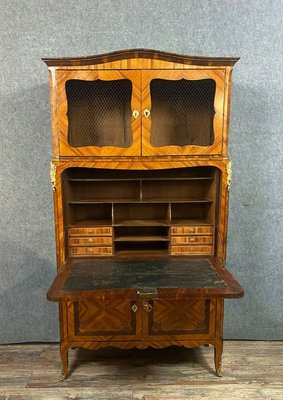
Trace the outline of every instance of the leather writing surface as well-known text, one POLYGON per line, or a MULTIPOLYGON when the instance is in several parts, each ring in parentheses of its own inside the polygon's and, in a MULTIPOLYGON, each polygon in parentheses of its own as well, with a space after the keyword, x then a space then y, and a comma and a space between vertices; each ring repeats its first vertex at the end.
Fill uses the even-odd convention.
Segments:
POLYGON ((64 285, 64 291, 71 291, 98 290, 111 289, 142 288, 226 288, 227 285, 217 272, 205 258, 200 260, 108 260, 80 261, 75 264, 64 285))

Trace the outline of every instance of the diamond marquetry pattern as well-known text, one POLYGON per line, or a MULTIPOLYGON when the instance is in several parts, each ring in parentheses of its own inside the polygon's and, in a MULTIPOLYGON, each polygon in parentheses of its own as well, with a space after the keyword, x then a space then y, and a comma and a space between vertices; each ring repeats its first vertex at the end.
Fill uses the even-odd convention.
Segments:
POLYGON ((131 307, 131 302, 128 300, 106 300, 102 301, 96 300, 83 300, 76 304, 75 311, 75 324, 77 327, 77 334, 102 335, 125 334, 135 334, 135 318, 132 314, 131 307))
POLYGON ((180 334, 203 333, 207 333, 209 326, 209 320, 210 304, 209 300, 192 299, 187 301, 181 300, 156 300, 153 304, 153 312, 149 316, 149 334, 155 335, 158 334, 180 334))

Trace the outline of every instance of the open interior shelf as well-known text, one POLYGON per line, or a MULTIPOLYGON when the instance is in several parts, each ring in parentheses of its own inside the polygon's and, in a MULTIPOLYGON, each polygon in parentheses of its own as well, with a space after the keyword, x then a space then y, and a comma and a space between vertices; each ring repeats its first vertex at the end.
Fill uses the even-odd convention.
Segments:
POLYGON ((150 171, 101 170, 85 168, 71 168, 65 171, 62 176, 63 184, 63 200, 66 205, 64 219, 65 226, 74 227, 109 226, 113 227, 113 248, 114 254, 132 252, 159 252, 168 253, 170 246, 170 226, 215 225, 217 216, 218 200, 216 195, 219 182, 219 171, 212 167, 197 167, 150 171))
POLYGON ((115 254, 116 253, 121 254, 121 252, 138 252, 136 253, 145 252, 154 252, 158 251, 168 252, 169 248, 169 242, 159 241, 142 242, 138 241, 131 241, 129 242, 115 242, 114 247, 115 254))
POLYGON ((68 226, 84 225, 86 220, 88 226, 92 224, 95 225, 112 225, 112 204, 70 204, 68 208, 69 220, 68 226))
POLYGON ((169 227, 157 226, 142 226, 136 227, 130 226, 117 226, 114 231, 115 233, 114 238, 114 242, 164 242, 162 241, 169 242, 169 227))
POLYGON ((215 170, 213 167, 203 166, 204 167, 184 168, 179 168, 151 170, 125 170, 93 168, 70 168, 64 172, 64 179, 68 181, 83 181, 87 180, 94 181, 107 181, 105 180, 117 181, 149 180, 163 180, 167 181, 168 179, 197 180, 213 180, 215 175, 215 170))

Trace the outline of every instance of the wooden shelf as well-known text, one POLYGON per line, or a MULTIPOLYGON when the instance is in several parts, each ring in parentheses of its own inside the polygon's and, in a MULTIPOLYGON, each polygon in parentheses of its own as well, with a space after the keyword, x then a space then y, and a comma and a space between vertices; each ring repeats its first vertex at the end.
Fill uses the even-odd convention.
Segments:
POLYGON ((206 177, 191 177, 161 178, 162 177, 154 178, 104 178, 72 178, 66 179, 70 182, 101 182, 108 181, 106 182, 125 181, 168 181, 170 180, 175 181, 200 180, 212 180, 215 178, 208 176, 204 176, 206 177))
POLYGON ((102 226, 112 226, 112 221, 108 219, 91 219, 89 220, 84 220, 69 224, 69 227, 74 227, 78 228, 82 227, 102 226))
POLYGON ((118 227, 121 226, 127 226, 131 227, 131 226, 135 227, 146 226, 170 226, 170 223, 165 221, 157 220, 122 220, 118 221, 115 221, 113 225, 118 227))
POLYGON ((118 256, 133 257, 143 257, 147 256, 147 258, 150 254, 150 257, 158 257, 158 258, 166 256, 168 257, 168 253, 167 253, 163 250, 155 250, 149 249, 151 250, 116 250, 115 252, 115 256, 120 257, 118 256))
POLYGON ((169 237, 163 236, 121 236, 114 238, 115 243, 116 242, 148 242, 165 241, 169 241, 169 237))
POLYGON ((205 203, 212 203, 213 201, 214 200, 206 198, 202 199, 184 199, 186 198, 180 199, 171 199, 173 198, 167 199, 158 198, 152 199, 116 199, 112 199, 106 198, 108 199, 78 200, 73 200, 69 201, 69 204, 87 204, 114 203, 124 204, 137 203, 144 204, 149 203, 205 203))
POLYGON ((93 204, 103 204, 108 203, 106 204, 119 203, 126 203, 124 204, 131 203, 140 203, 141 201, 137 199, 117 199, 104 198, 106 199, 101 199, 83 200, 73 200, 69 201, 69 203, 70 205, 75 204, 86 204, 84 205, 93 204))
POLYGON ((176 219, 176 218, 171 220, 171 224, 172 226, 179 225, 183 226, 192 225, 212 225, 212 222, 208 220, 200 219, 176 219))

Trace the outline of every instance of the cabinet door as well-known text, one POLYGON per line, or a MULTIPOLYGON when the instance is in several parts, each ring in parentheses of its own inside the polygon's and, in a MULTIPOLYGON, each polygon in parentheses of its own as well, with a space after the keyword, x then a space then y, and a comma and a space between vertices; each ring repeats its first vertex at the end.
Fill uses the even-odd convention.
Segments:
POLYGON ((140 71, 114 71, 88 70, 64 71, 57 71, 58 91, 57 95, 59 140, 59 155, 64 156, 135 156, 141 153, 141 121, 140 112, 141 104, 140 71))
POLYGON ((100 300, 95 300, 85 299, 72 303, 68 303, 68 332, 69 340, 80 341, 90 341, 94 340, 99 341, 120 341, 134 339, 138 339, 141 335, 142 324, 141 315, 141 310, 137 302, 126 299, 100 300))
POLYGON ((222 154, 224 118, 224 99, 225 71, 221 70, 188 70, 142 71, 142 156, 159 155, 196 155, 209 154, 218 155, 222 154))
POLYGON ((214 336, 215 332, 215 300, 205 299, 183 299, 179 300, 171 299, 157 299, 149 302, 147 307, 148 323, 147 334, 152 339, 168 340, 169 338, 177 340, 183 340, 191 338, 210 338, 214 336))

